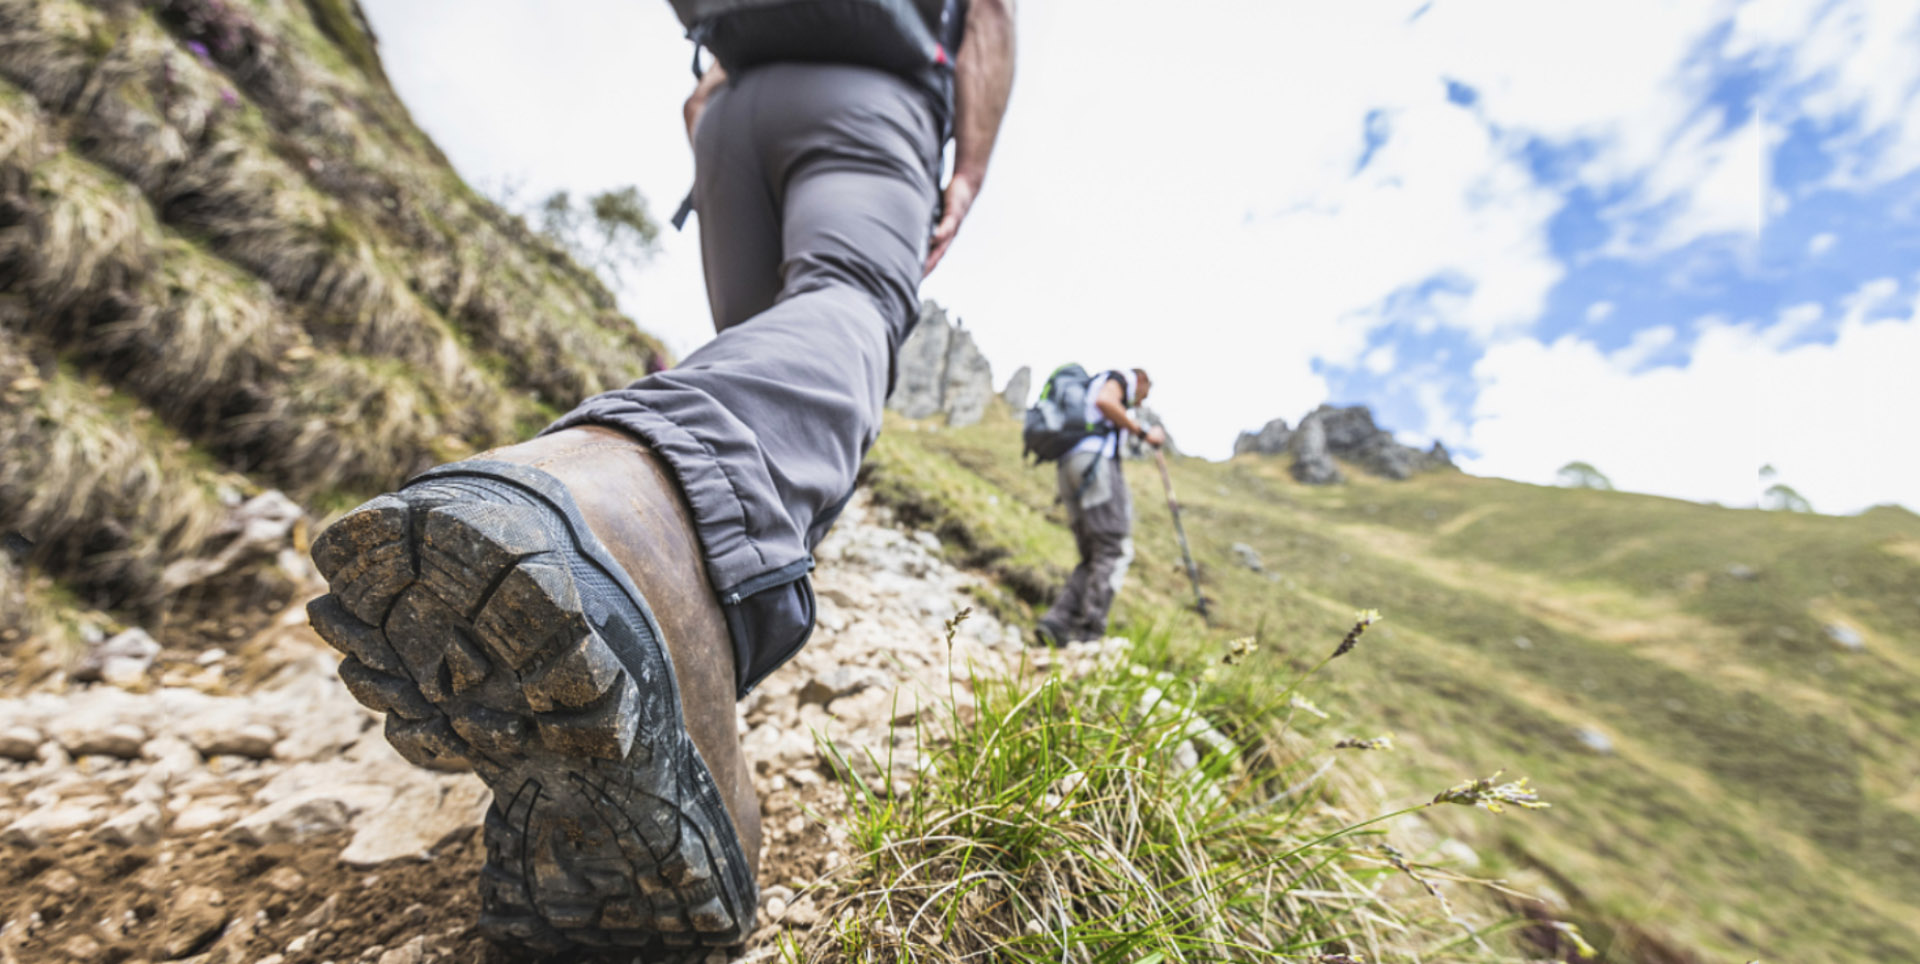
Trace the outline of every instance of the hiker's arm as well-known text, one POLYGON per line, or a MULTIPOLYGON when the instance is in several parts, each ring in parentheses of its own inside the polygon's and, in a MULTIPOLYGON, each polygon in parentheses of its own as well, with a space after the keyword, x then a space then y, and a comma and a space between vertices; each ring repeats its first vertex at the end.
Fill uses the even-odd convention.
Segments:
POLYGON ((1096 408, 1113 424, 1141 438, 1148 443, 1157 447, 1164 443, 1164 432, 1158 425, 1148 429, 1131 416, 1124 403, 1124 390, 1118 381, 1109 378, 1101 388, 1096 398, 1096 408))
POLYGON ((973 0, 968 10, 964 36, 955 67, 954 173, 943 193, 941 219, 933 233, 924 272, 930 273, 944 257, 981 187, 1010 96, 1015 63, 1014 0, 973 0))
POLYGON ((716 62, 700 79, 695 89, 685 103, 683 111, 688 137, 691 143, 698 119, 712 93, 728 79, 725 70, 716 62))

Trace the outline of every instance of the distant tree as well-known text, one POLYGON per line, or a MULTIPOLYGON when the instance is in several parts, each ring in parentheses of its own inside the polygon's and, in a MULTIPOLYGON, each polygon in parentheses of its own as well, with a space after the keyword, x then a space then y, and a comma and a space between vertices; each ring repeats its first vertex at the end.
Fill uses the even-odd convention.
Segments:
POLYGON ((541 233, 568 251, 577 260, 592 270, 609 272, 616 282, 624 280, 625 272, 644 266, 657 249, 660 229, 652 217, 642 194, 632 185, 595 193, 579 203, 566 190, 556 191, 540 203, 536 212, 541 233))
POLYGON ((1761 508, 1766 510, 1808 513, 1813 511, 1809 501, 1785 483, 1776 483, 1764 491, 1761 501, 1761 508))
POLYGON ((1577 488, 1611 491, 1614 487, 1608 478, 1592 465, 1583 461, 1572 461, 1561 467, 1556 475, 1556 484, 1562 487, 1577 488))

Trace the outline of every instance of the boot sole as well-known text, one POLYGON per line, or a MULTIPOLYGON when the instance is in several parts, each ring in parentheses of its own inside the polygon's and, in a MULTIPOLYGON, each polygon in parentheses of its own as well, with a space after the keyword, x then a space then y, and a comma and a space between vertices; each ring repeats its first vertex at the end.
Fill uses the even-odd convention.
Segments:
POLYGON ((477 460, 442 467, 355 509, 315 540, 311 555, 332 590, 308 605, 312 626, 344 655, 339 673, 356 700, 386 715, 385 737, 409 762, 434 769, 472 769, 494 791, 484 830, 488 858, 481 880, 481 932, 498 941, 549 953, 577 945, 656 949, 722 947, 742 943, 751 932, 757 899, 751 866, 714 782, 686 731, 670 657, 646 600, 589 529, 560 481, 528 466, 477 460))

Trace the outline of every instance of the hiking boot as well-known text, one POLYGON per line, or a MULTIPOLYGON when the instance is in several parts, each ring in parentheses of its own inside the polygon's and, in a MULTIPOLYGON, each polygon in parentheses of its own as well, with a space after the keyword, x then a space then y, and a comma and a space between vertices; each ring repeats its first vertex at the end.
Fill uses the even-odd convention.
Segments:
POLYGON ((1035 623, 1034 631, 1037 642, 1051 648, 1061 648, 1067 641, 1067 634, 1064 628, 1043 618, 1035 623))
POLYGON ((437 468, 355 509, 315 540, 312 555, 332 591, 308 606, 314 628, 345 655, 339 674, 357 700, 386 715, 386 739, 412 763, 432 768, 471 768, 494 792, 483 832, 488 854, 481 880, 481 932, 498 941, 554 952, 578 944, 662 951, 738 945, 753 931, 760 836, 758 802, 737 741, 733 649, 678 487, 658 457, 626 434, 591 426, 571 429, 437 468))

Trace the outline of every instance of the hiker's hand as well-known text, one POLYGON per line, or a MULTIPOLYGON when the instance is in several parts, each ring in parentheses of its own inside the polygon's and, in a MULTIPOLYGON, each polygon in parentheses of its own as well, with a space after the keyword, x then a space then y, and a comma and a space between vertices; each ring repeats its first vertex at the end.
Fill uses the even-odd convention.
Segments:
POLYGON ((932 235, 930 247, 923 273, 929 276, 946 254, 973 202, 978 190, 978 184, 968 178, 957 175, 952 178, 943 195, 943 207, 942 216, 932 235))
POLYGON ((1144 434, 1143 439, 1149 444, 1157 448, 1163 446, 1166 440, 1165 432, 1160 425, 1153 426, 1144 434))

